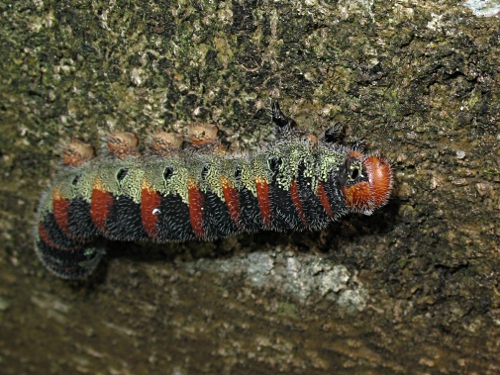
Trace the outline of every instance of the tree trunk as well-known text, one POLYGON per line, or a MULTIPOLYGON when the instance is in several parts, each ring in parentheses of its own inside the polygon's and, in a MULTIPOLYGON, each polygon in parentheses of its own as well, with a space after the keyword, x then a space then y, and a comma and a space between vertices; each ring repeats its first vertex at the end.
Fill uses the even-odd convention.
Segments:
POLYGON ((149 2, 67 1, 47 2, 22 0, 1 6, 0 169, 2 177, 0 223, 0 365, 2 374, 276 374, 499 373, 500 295, 498 290, 500 193, 500 27, 493 2, 437 2, 301 1, 297 2, 209 1, 149 2), (247 234, 213 242, 190 242, 165 245, 106 243, 106 260, 87 281, 63 281, 45 270, 33 252, 33 230, 38 199, 56 172, 62 145, 74 137, 91 143, 104 155, 101 138, 113 130, 134 131, 144 144, 149 135, 162 129, 181 132, 193 121, 218 124, 235 153, 265 148, 275 136, 269 109, 271 97, 280 98, 282 109, 308 131, 320 135, 334 124, 342 124, 346 143, 364 139, 369 152, 380 152, 392 162, 396 185, 389 204, 370 216, 352 215, 320 232, 247 234))

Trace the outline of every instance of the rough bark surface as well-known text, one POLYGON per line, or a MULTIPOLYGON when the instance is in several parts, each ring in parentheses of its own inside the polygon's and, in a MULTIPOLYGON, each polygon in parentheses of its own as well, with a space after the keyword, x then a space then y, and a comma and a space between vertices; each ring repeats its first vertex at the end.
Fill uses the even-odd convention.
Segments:
POLYGON ((500 24, 494 2, 418 1, 164 1, 62 1, 22 0, 0 5, 0 132, 0 238, 0 374, 200 374, 277 374, 499 373, 500 369, 500 296, 499 291, 500 239, 500 24), (274 136, 269 110, 270 97, 280 97, 282 109, 310 131, 319 135, 336 122, 344 125, 347 142, 362 138, 393 161, 397 187, 388 206, 369 217, 354 215, 322 232, 246 235, 210 243, 193 242, 163 246, 119 243, 109 244, 107 261, 88 282, 67 282, 45 271, 33 253, 33 227, 38 200, 57 168, 61 146, 74 136, 100 147, 102 138, 111 130, 135 131, 142 139, 161 129, 182 131, 192 120, 218 124, 236 151, 265 146, 274 136))

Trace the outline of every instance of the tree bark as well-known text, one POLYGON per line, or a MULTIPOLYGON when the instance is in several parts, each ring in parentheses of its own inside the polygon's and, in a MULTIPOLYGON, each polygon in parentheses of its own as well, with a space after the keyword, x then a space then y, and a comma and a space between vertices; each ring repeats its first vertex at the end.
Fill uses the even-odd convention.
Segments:
POLYGON ((45 2, 22 0, 1 6, 0 169, 2 178, 0 205, 0 365, 2 374, 75 373, 108 374, 260 374, 499 373, 500 329, 498 278, 500 263, 500 117, 500 28, 494 3, 415 2, 321 1, 277 2, 192 0, 176 2, 70 1, 45 2), (308 131, 320 135, 334 124, 342 124, 347 143, 364 138, 369 151, 383 153, 393 164, 396 185, 389 204, 371 216, 352 215, 322 231, 309 233, 255 233, 207 243, 193 242, 163 245, 106 243, 107 259, 92 277, 79 283, 61 280, 46 271, 33 253, 33 230, 38 199, 57 169, 62 145, 74 137, 94 144, 103 155, 101 138, 113 130, 134 131, 145 145, 148 135, 163 129, 181 132, 193 121, 218 124, 235 153, 265 147, 275 136, 269 108, 272 97, 281 99, 281 108, 308 131))

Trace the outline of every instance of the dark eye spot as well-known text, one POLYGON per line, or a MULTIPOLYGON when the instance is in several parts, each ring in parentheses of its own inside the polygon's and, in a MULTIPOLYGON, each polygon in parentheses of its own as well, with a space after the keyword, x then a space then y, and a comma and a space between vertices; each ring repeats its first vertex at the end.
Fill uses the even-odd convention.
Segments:
POLYGON ((351 170, 350 174, 350 178, 353 180, 355 180, 359 175, 359 169, 357 168, 353 168, 355 169, 351 170))
POLYGON ((123 181, 123 179, 127 176, 129 169, 127 168, 121 168, 118 172, 116 176, 116 177, 119 182, 123 181))
POLYGON ((242 172, 242 168, 241 166, 237 166, 235 171, 234 173, 234 177, 236 181, 240 181, 241 179, 242 172))
POLYGON ((347 157, 345 161, 344 165, 340 170, 336 179, 339 183, 341 187, 346 185, 351 186, 358 183, 366 180, 366 176, 364 176, 364 172, 363 168, 362 161, 354 157, 347 157))
POLYGON ((174 169, 171 167, 166 167, 163 173, 163 176, 165 180, 169 180, 173 175, 174 173, 174 169))
POLYGON ((205 166, 204 164, 201 174, 201 179, 205 181, 207 177, 210 170, 211 166, 210 164, 206 164, 205 166))
POLYGON ((76 176, 75 176, 72 182, 73 187, 74 186, 78 186, 77 185, 81 179, 82 177, 82 175, 80 174, 76 176))
POLYGON ((282 159, 276 156, 272 156, 268 158, 268 165, 269 169, 273 172, 273 175, 276 175, 279 171, 279 169, 282 164, 282 159))

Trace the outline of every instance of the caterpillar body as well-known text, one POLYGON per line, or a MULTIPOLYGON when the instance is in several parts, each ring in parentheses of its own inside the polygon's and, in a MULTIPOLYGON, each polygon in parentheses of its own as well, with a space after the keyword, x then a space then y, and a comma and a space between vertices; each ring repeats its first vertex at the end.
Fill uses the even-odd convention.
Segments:
POLYGON ((182 139, 170 133, 160 133, 154 137, 148 155, 142 156, 136 151, 137 139, 132 133, 112 133, 108 139, 109 157, 92 159, 93 150, 90 146, 78 141, 71 142, 63 153, 64 167, 48 190, 42 197, 39 205, 35 244, 36 253, 46 267, 61 278, 74 279, 87 277, 95 268, 104 254, 104 250, 94 247, 97 239, 128 241, 149 240, 160 243, 172 241, 211 240, 239 233, 263 230, 317 230, 325 227, 331 222, 350 212, 369 214, 386 203, 391 191, 393 178, 389 163, 376 155, 366 156, 356 149, 329 142, 327 137, 318 141, 298 129, 294 121, 284 115, 275 101, 272 108, 273 120, 277 124, 279 139, 267 150, 238 156, 222 152, 215 138, 217 127, 198 124, 192 126, 188 148, 181 149, 182 139))

